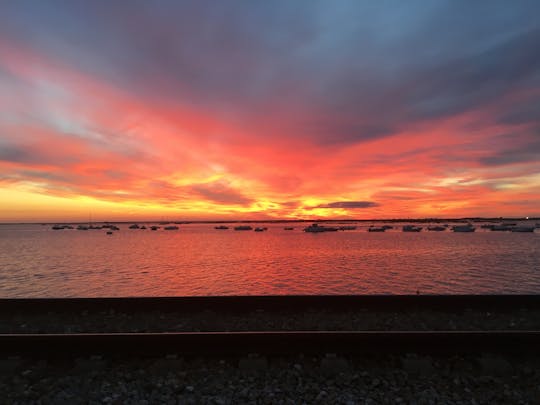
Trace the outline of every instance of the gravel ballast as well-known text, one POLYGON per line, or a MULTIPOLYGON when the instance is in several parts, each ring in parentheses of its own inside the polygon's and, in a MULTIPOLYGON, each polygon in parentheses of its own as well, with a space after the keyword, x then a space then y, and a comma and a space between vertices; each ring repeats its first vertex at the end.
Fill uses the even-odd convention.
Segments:
POLYGON ((18 404, 77 404, 82 403, 105 404, 236 404, 240 403, 269 404, 335 403, 344 404, 537 404, 540 397, 540 378, 538 359, 508 358, 488 355, 450 358, 418 357, 414 355, 355 357, 337 357, 330 355, 307 357, 301 355, 293 358, 244 357, 240 358, 198 358, 186 359, 173 356, 154 358, 123 360, 99 357, 74 359, 70 361, 53 362, 11 359, 11 364, 3 363, 0 378, 1 403, 18 404))

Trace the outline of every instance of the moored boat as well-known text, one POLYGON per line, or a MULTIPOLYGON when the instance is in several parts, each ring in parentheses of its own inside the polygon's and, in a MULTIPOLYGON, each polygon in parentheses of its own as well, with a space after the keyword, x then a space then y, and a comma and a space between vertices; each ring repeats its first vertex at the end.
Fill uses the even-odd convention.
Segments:
POLYGON ((214 229, 219 230, 226 230, 230 228, 227 226, 221 225, 219 226, 215 226, 214 229))
POLYGON ((426 228, 430 231, 436 231, 441 232, 439 231, 444 231, 447 229, 443 226, 429 226, 426 228))
POLYGON ((379 227, 371 226, 368 228, 368 232, 385 232, 387 228, 383 227, 379 227))
POLYGON ((315 223, 311 225, 305 228, 304 227, 304 232, 316 233, 325 232, 329 232, 338 231, 338 227, 333 227, 321 226, 315 223))
POLYGON ((501 225, 494 225, 490 227, 491 231, 511 231, 512 227, 511 226, 501 225))
POLYGON ((534 232, 535 228, 534 226, 516 226, 511 228, 511 232, 534 232))
POLYGON ((402 227, 402 231, 405 232, 420 232, 422 229, 423 228, 418 226, 412 225, 405 225, 402 227))
POLYGON ((170 226, 167 226, 162 229, 166 230, 178 230, 179 228, 178 226, 174 225, 170 226))
POLYGON ((251 226, 247 225, 240 225, 242 226, 238 226, 234 227, 234 230, 237 231, 248 231, 254 229, 251 226))
POLYGON ((464 233, 469 232, 475 232, 475 227, 470 224, 465 224, 467 225, 456 225, 452 227, 452 231, 455 232, 460 232, 464 233))

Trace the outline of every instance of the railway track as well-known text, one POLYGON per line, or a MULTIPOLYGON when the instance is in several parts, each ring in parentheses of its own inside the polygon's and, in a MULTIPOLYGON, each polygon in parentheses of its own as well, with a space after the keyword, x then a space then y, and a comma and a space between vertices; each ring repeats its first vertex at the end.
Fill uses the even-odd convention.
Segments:
POLYGON ((174 319, 186 320, 190 317, 204 317, 204 311, 212 311, 212 317, 221 316, 227 331, 200 332, 196 331, 167 331, 151 328, 142 332, 123 330, 112 332, 97 328, 78 333, 35 333, 29 332, 0 333, 0 356, 25 355, 44 357, 73 356, 98 354, 134 356, 177 354, 182 355, 244 355, 254 353, 269 355, 278 355, 339 353, 343 354, 382 353, 414 353, 448 354, 489 352, 494 353, 538 354, 540 350, 540 331, 533 322, 533 331, 507 328, 480 330, 469 329, 451 330, 412 330, 414 326, 406 330, 286 330, 263 328, 259 329, 237 330, 227 322, 227 315, 242 313, 251 319, 276 311, 286 318, 288 313, 301 314, 305 311, 322 310, 329 318, 336 314, 347 314, 382 314, 386 311, 404 315, 428 309, 439 312, 443 318, 445 313, 455 314, 476 311, 476 315, 514 312, 521 316, 536 316, 540 307, 540 295, 436 296, 409 295, 405 296, 274 296, 147 298, 73 298, 51 299, 0 299, 0 321, 16 323, 22 319, 27 322, 48 320, 53 323, 81 319, 89 313, 93 313, 93 321, 110 312, 130 313, 134 318, 130 322, 137 322, 137 317, 143 312, 167 313, 174 312, 174 319))
POLYGON ((108 310, 132 312, 157 310, 166 312, 202 310, 244 312, 248 310, 258 309, 271 311, 292 309, 297 310, 314 309, 337 310, 400 311, 427 308, 440 311, 458 311, 473 309, 513 311, 521 308, 540 309, 540 295, 418 295, 321 295, 317 296, 305 295, 271 296, 203 296, 181 297, 130 297, 88 298, 0 298, 0 314, 12 313, 17 311, 30 313, 55 311, 59 312, 96 311, 108 310))

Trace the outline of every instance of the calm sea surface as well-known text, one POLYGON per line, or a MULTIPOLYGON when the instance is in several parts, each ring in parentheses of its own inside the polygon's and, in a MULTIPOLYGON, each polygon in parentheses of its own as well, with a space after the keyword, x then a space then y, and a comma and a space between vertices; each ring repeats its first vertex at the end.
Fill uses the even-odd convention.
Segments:
POLYGON ((432 293, 456 294, 467 293, 540 293, 540 228, 533 233, 490 232, 479 229, 474 233, 433 232, 405 233, 399 228, 381 233, 367 233, 368 224, 361 224, 356 230, 313 234, 301 232, 307 224, 266 224, 268 232, 222 230, 215 230, 213 224, 194 224, 180 225, 177 231, 128 230, 128 224, 119 225, 121 230, 109 236, 102 230, 52 230, 50 225, 0 225, 0 297, 75 297, 140 296, 248 295, 299 294, 397 294, 432 293), (293 231, 284 230, 284 226, 295 226, 293 231))

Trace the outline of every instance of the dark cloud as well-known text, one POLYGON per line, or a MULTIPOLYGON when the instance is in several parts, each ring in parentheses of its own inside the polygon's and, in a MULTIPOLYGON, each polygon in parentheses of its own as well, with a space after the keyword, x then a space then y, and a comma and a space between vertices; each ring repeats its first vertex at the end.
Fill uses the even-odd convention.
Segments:
POLYGON ((319 205, 314 208, 339 208, 348 209, 367 208, 378 207, 379 205, 378 203, 369 201, 340 201, 319 205))
POLYGON ((226 184, 219 182, 214 182, 212 183, 208 183, 198 184, 190 186, 190 190, 194 192, 204 199, 215 203, 222 204, 245 205, 249 205, 255 201, 226 184))
POLYGON ((477 108, 517 88, 526 88, 532 84, 540 85, 540 53, 534 51, 540 42, 540 29, 535 29, 515 36, 501 44, 497 44, 486 50, 457 59, 449 63, 424 72, 414 84, 407 97, 407 104, 415 117, 428 118, 449 116, 472 109, 477 108))
MULTIPOLYGON (((81 71, 96 76, 146 100, 194 105, 216 116, 252 124, 252 137, 265 136, 268 121, 282 133, 311 138, 316 144, 351 143, 387 136, 417 121, 450 116, 479 107, 516 89, 533 88, 540 84, 540 54, 537 49, 540 38, 536 16, 540 11, 540 2, 526 0, 510 5, 504 1, 474 4, 467 2, 410 2, 407 7, 390 7, 382 3, 368 6, 360 2, 344 2, 338 7, 326 2, 298 1, 249 2, 169 1, 154 3, 134 1, 127 6, 121 2, 101 2, 41 1, 5 4, 0 15, 0 32, 3 38, 24 42, 81 71)), ((524 117, 511 116, 503 119, 513 121, 524 117)), ((532 109, 524 114, 534 120, 532 109)))
POLYGON ((510 164, 532 162, 536 162, 540 161, 540 139, 517 147, 509 148, 505 150, 501 150, 480 159, 480 163, 490 166, 496 166, 510 164))
POLYGON ((26 148, 19 146, 7 144, 2 142, 0 145, 0 161, 4 161, 20 163, 30 163, 36 160, 35 158, 26 148))
POLYGON ((501 114, 498 119, 498 122, 502 124, 514 125, 527 124, 535 124, 540 126, 540 97, 535 99, 529 99, 517 104, 508 106, 501 114))

